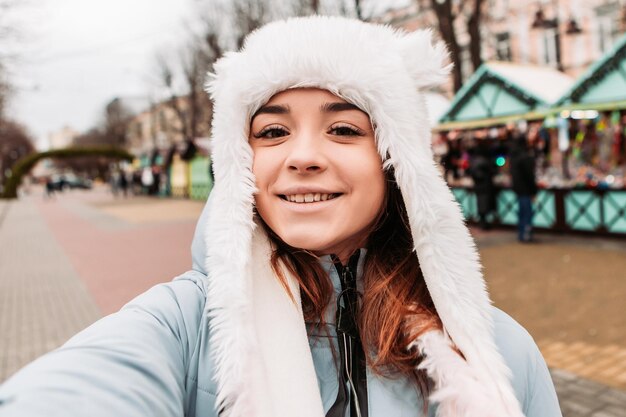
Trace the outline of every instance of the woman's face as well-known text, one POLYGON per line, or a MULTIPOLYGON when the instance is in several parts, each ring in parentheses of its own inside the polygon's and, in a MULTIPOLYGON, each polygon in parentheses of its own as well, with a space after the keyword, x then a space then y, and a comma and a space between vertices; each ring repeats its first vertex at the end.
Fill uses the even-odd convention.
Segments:
POLYGON ((344 262, 353 251, 365 244, 369 230, 381 209, 385 193, 385 179, 370 120, 367 114, 325 90, 307 88, 287 90, 277 94, 254 115, 251 124, 249 142, 254 152, 253 169, 258 189, 255 199, 258 212, 268 226, 289 246, 310 250, 319 255, 335 253, 344 262))

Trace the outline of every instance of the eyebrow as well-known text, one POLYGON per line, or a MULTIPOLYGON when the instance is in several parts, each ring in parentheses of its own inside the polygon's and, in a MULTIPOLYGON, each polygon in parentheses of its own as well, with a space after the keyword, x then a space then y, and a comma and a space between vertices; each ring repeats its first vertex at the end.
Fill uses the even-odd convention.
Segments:
POLYGON ((260 114, 289 114, 290 110, 289 106, 285 105, 265 105, 258 109, 252 118, 253 118, 260 114))
MULTIPOLYGON (((320 111, 324 113, 333 113, 345 111, 350 111, 357 110, 363 112, 360 108, 350 103, 344 102, 332 102, 330 103, 325 103, 320 106, 320 111)), ((252 119, 260 114, 289 114, 290 110, 289 106, 285 105, 264 105, 256 111, 252 117, 252 119)))
POLYGON ((331 103, 325 103, 320 106, 320 110, 325 113, 331 113, 344 111, 348 111, 357 110, 363 112, 362 110, 353 104, 345 102, 333 102, 331 103))

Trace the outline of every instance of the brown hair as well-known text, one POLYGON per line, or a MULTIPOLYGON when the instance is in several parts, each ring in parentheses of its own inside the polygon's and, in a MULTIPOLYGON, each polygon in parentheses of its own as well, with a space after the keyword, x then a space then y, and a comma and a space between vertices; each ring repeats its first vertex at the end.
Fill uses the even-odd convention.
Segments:
MULTIPOLYGON (((383 208, 374 223, 366 245, 368 250, 364 265, 363 280, 364 290, 361 309, 358 319, 359 334, 366 354, 368 364, 376 374, 388 377, 406 376, 413 380, 422 395, 425 409, 427 408, 428 382, 425 373, 416 369, 421 360, 419 352, 406 348, 416 337, 429 330, 443 328, 423 278, 418 259, 413 249, 413 243, 406 209, 392 170, 386 172, 387 189, 383 208), (411 323, 410 332, 407 331, 407 322, 411 323)), ((261 221, 274 245, 272 257, 272 267, 286 290, 287 284, 279 266, 281 262, 299 283, 305 322, 316 323, 325 329, 324 313, 333 295, 333 285, 316 256, 307 251, 291 247, 281 240, 265 223, 261 221)))

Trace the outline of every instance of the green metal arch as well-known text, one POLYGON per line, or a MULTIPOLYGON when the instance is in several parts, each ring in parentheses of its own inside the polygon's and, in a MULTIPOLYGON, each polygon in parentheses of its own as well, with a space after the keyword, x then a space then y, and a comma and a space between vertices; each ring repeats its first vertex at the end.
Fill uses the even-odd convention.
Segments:
POLYGON ((40 160, 48 158, 59 159, 67 159, 86 156, 97 156, 120 160, 132 161, 135 157, 123 149, 108 147, 83 147, 81 148, 68 148, 48 151, 30 154, 17 161, 13 167, 11 176, 6 180, 3 194, 0 195, 1 198, 8 199, 17 198, 17 189, 20 184, 22 179, 40 160))

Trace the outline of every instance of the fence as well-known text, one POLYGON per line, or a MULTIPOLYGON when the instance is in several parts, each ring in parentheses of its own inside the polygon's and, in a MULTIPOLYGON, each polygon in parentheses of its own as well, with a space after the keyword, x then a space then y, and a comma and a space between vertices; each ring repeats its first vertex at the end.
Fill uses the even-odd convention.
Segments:
MULTIPOLYGON (((626 238, 626 190, 566 189, 544 189, 539 191, 534 203, 534 211, 533 224, 535 228, 565 233, 607 235, 626 238)), ((514 192, 510 189, 499 189, 496 199, 497 203, 495 214, 491 216, 490 222, 495 225, 511 226, 517 224, 518 216, 517 200, 514 192)), ((467 221, 478 221, 476 196, 471 188, 456 187, 451 190, 460 205, 467 221)))

